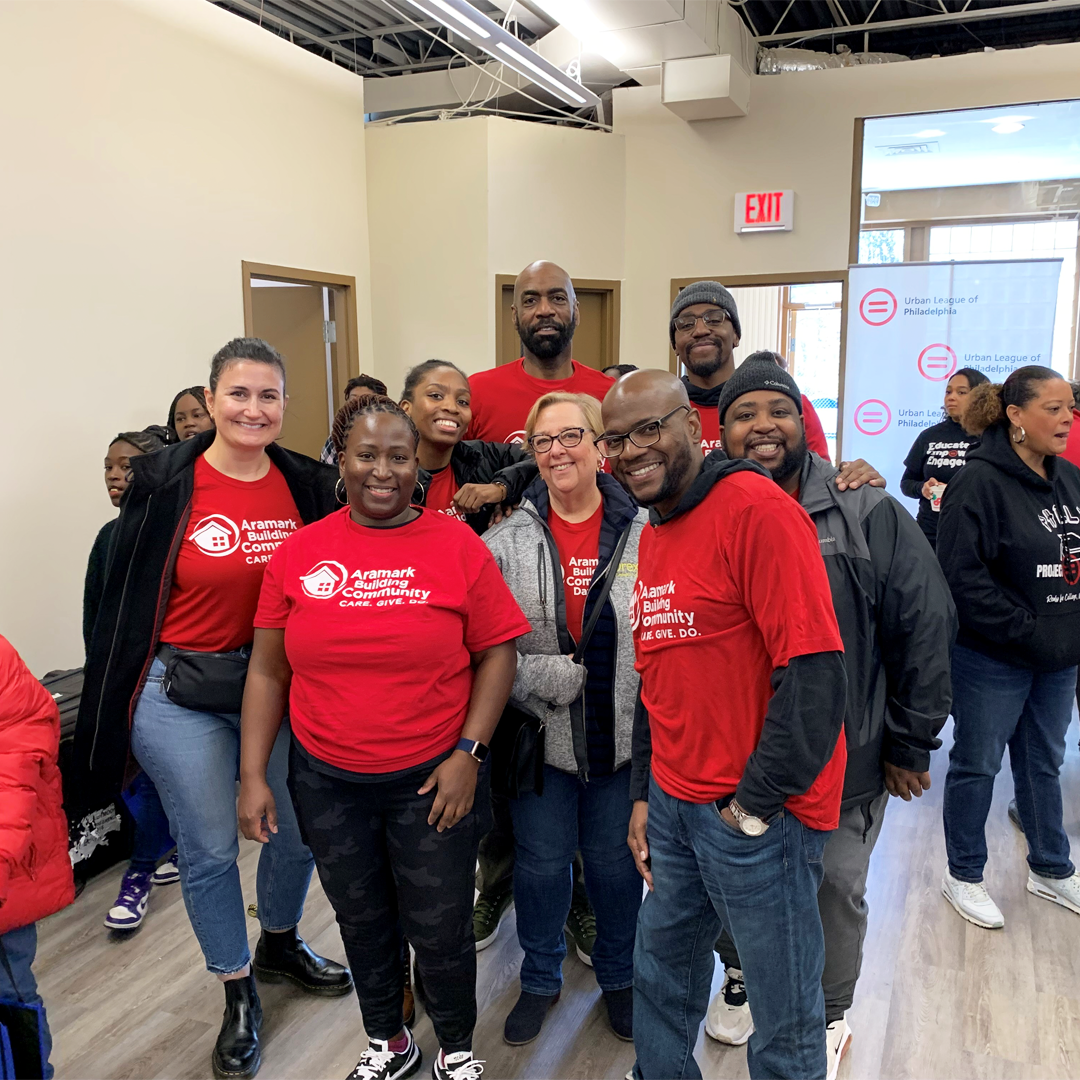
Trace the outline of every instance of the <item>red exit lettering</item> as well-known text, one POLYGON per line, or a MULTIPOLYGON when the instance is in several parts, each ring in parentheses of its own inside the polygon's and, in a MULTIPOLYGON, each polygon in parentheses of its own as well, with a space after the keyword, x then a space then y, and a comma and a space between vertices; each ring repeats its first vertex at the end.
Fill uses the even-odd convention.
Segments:
POLYGON ((748 224, 755 223, 763 224, 781 221, 781 205, 783 192, 768 192, 746 194, 744 219, 748 224))

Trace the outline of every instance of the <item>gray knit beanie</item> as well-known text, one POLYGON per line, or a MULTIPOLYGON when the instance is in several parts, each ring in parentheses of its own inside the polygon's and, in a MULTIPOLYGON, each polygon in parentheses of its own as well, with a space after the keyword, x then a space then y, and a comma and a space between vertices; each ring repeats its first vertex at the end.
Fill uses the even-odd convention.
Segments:
POLYGON ((669 322, 669 331, 672 348, 674 349, 675 333, 674 319, 687 307, 698 304, 707 303, 716 305, 724 309, 730 318, 737 336, 741 338, 741 326, 736 303, 728 289, 718 282, 705 280, 693 283, 680 291, 672 305, 669 322))
POLYGON ((773 362, 763 360, 755 361, 749 360, 742 363, 723 387, 718 402, 718 415, 720 424, 724 425, 726 412, 734 402, 745 394, 760 390, 778 390, 792 398, 800 415, 803 411, 802 395, 795 380, 773 362))

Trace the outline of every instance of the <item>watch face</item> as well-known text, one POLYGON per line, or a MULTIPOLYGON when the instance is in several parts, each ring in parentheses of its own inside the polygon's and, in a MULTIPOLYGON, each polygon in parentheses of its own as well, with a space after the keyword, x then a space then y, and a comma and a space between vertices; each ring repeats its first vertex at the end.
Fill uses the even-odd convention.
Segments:
POLYGON ((751 816, 747 816, 742 818, 740 825, 743 832, 747 835, 756 837, 762 835, 767 828, 766 824, 759 818, 751 816))

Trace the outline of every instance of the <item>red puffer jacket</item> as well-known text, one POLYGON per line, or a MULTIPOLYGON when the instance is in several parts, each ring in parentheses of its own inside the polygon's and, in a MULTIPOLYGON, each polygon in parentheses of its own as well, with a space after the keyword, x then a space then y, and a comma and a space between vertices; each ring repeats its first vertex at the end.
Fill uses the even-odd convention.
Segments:
POLYGON ((62 808, 61 779, 57 763, 59 739, 59 713, 50 695, 32 675, 11 644, 0 635, 0 934, 30 924, 63 908, 74 900, 74 884, 68 849, 67 821, 62 808))

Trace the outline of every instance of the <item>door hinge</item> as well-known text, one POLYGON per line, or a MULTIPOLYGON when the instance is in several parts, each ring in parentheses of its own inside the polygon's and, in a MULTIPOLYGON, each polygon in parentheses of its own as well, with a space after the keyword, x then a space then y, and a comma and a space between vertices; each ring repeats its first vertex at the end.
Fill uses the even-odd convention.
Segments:
POLYGON ((324 321, 323 326, 323 338, 325 343, 332 344, 336 343, 336 321, 324 321))

